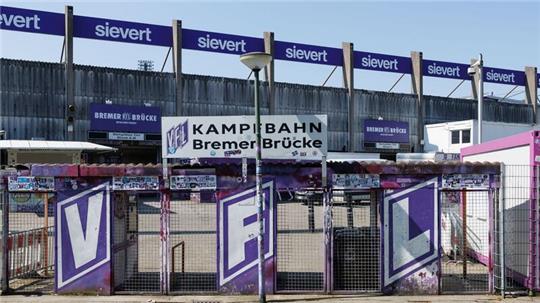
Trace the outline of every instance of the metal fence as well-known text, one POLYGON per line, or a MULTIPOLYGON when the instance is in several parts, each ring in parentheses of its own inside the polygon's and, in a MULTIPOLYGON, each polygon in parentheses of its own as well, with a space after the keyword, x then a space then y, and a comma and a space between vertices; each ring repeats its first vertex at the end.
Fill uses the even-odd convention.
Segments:
POLYGON ((150 193, 132 192, 114 192, 114 229, 113 238, 115 291, 120 292, 124 291, 134 293, 160 292, 160 238, 160 212, 161 206, 160 197, 157 192, 150 193))
POLYGON ((332 195, 332 232, 333 290, 337 291, 372 292, 380 291, 380 221, 378 207, 379 192, 375 190, 361 191, 334 191, 332 195))
POLYGON ((323 228, 323 191, 319 189, 308 189, 310 190, 287 191, 279 192, 277 216, 277 291, 324 291, 324 260, 325 252, 323 228))
POLYGON ((8 270, 9 288, 15 292, 36 292, 47 293, 53 291, 54 263, 54 220, 49 218, 54 216, 53 205, 54 195, 43 193, 9 193, 8 198, 8 210, 9 214, 8 227, 9 232, 7 243, 8 270))
POLYGON ((495 289, 504 294, 523 294, 534 288, 537 282, 538 256, 538 213, 539 167, 526 165, 503 165, 501 175, 501 187, 496 206, 494 229, 495 233, 494 254, 495 289))
POLYGON ((491 195, 489 191, 441 191, 441 246, 442 250, 441 269, 441 293, 462 293, 466 292, 485 293, 489 292, 490 279, 489 270, 491 259, 490 243, 491 223, 490 215, 491 205, 491 195))
POLYGON ((179 191, 174 194, 170 203, 170 228, 169 235, 171 264, 170 269, 170 292, 191 293, 198 292, 211 293, 217 291, 217 247, 216 240, 217 220, 215 190, 193 190, 191 191, 179 191))

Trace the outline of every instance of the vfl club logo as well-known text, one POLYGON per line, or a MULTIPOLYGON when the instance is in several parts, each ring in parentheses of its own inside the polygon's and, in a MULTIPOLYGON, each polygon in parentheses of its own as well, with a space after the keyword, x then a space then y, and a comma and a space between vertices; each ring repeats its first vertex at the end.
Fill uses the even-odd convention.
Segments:
POLYGON ((110 260, 110 204, 108 183, 105 183, 77 194, 59 202, 56 207, 56 229, 57 233, 56 240, 57 247, 56 252, 56 275, 57 289, 62 289, 70 283, 84 278, 88 274, 92 272, 110 260))
POLYGON ((188 126, 188 120, 184 121, 186 122, 181 123, 176 126, 172 127, 167 133, 167 154, 175 154, 177 150, 183 148, 187 144, 189 139, 188 126))

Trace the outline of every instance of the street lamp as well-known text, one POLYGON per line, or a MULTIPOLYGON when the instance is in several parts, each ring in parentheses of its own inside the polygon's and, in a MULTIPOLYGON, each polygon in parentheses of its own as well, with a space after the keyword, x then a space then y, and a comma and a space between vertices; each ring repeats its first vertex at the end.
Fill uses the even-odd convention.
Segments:
POLYGON ((478 132, 477 136, 478 138, 478 144, 482 143, 483 108, 484 87, 483 82, 484 82, 483 77, 483 57, 480 53, 479 59, 473 64, 468 68, 468 74, 473 77, 472 81, 475 81, 474 77, 477 75, 477 81, 476 85, 478 102, 478 122, 477 120, 478 126, 477 128, 478 132))
POLYGON ((261 160, 261 139, 260 116, 259 91, 259 71, 272 61, 272 55, 262 52, 253 52, 251 53, 247 53, 240 56, 240 61, 253 71, 255 78, 254 100, 255 104, 256 128, 256 202, 258 210, 257 220, 258 222, 259 228, 257 244, 258 252, 258 276, 259 302, 263 303, 266 302, 265 296, 264 269, 264 236, 263 208, 262 185, 261 160))

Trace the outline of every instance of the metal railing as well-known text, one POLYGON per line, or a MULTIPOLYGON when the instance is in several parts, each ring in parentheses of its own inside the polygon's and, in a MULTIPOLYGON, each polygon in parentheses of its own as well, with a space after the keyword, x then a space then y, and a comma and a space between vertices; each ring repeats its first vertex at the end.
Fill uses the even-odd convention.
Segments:
POLYGON ((22 277, 43 270, 46 275, 50 269, 51 271, 54 264, 53 260, 54 238, 49 236, 53 234, 54 226, 46 228, 38 228, 24 231, 14 232, 9 234, 7 243, 9 268, 9 279, 22 277))
POLYGON ((184 273, 185 271, 185 243, 184 241, 180 241, 179 243, 173 246, 171 250, 172 266, 172 271, 173 273, 176 272, 175 269, 176 261, 175 263, 175 259, 176 253, 175 255, 176 249, 176 248, 181 247, 181 273, 184 273))

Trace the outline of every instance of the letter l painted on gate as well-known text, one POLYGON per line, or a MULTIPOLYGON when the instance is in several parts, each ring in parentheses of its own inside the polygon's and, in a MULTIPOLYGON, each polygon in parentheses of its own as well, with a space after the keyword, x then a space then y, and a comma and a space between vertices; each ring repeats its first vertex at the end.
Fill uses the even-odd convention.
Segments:
POLYGON ((430 231, 429 229, 418 235, 412 239, 410 239, 409 228, 410 223, 409 216, 409 198, 405 198, 397 202, 392 205, 393 218, 394 226, 399 227, 393 229, 393 246, 394 253, 392 257, 392 260, 394 268, 398 268, 404 265, 418 257, 430 252, 430 231))

